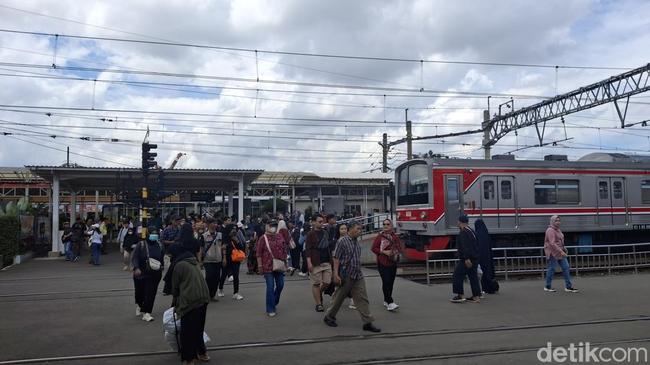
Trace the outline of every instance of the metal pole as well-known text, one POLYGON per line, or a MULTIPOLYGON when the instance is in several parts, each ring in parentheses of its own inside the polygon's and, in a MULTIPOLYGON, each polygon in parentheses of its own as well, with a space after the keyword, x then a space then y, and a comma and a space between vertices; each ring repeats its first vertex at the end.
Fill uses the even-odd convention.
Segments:
POLYGON ((637 260, 636 255, 636 244, 633 244, 633 258, 635 274, 638 274, 637 260))
POLYGON ((59 176, 56 172, 53 176, 52 193, 52 204, 50 208, 51 213, 52 217, 51 236, 51 249, 50 256, 58 256, 59 254, 58 242, 59 238, 59 215, 60 193, 60 181, 59 176))
POLYGON ((388 172, 387 160, 388 156, 388 150, 389 150, 387 133, 383 133, 382 146, 382 172, 384 173, 388 172))
POLYGON ((508 280, 508 262, 507 249, 508 248, 504 249, 504 264, 505 276, 505 280, 508 280))
POLYGON ((412 150, 412 129, 411 122, 408 118, 408 109, 409 108, 405 109, 406 128, 407 150, 407 159, 409 160, 413 159, 412 150))
MULTIPOLYGON (((484 151, 484 160, 490 160, 491 156, 491 148, 488 143, 490 142, 489 128, 490 124, 490 119, 489 110, 484 110, 482 127, 484 130, 484 134, 482 144, 484 151)), ((488 101, 489 103, 489 98, 488 101)))
POLYGON ((426 264, 426 275, 427 285, 430 285, 430 275, 429 258, 429 254, 428 250, 425 250, 426 264))
POLYGON ((609 245, 607 249, 608 251, 608 256, 607 254, 608 260, 608 274, 611 275, 611 248, 609 245))

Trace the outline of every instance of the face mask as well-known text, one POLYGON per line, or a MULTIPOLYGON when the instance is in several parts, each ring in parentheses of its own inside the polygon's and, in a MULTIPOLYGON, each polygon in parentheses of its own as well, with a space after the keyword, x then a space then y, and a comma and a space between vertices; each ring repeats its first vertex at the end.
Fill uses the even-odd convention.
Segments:
POLYGON ((150 234, 149 236, 149 240, 152 241, 158 241, 159 237, 159 235, 157 234, 150 234))
POLYGON ((269 231, 270 233, 275 234, 277 230, 277 227, 270 227, 269 231))

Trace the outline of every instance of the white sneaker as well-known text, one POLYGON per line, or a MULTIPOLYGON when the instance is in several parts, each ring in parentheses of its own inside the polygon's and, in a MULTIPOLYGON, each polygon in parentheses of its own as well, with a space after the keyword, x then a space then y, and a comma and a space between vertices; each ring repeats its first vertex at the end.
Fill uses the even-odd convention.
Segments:
POLYGON ((244 298, 243 296, 238 293, 236 293, 233 295, 233 299, 238 300, 243 300, 244 298))
POLYGON ((270 317, 272 317, 276 316, 276 313, 275 312, 271 312, 269 313, 266 314, 270 317))
POLYGON ((353 300, 351 299, 349 304, 348 307, 350 309, 355 310, 358 308, 355 305, 353 300))
POLYGON ((233 282, 234 279, 233 276, 229 276, 227 280, 229 282, 233 282))
POLYGON ((389 303, 388 305, 388 303, 384 301, 383 304, 384 307, 388 308, 389 303))
POLYGON ((388 311, 393 311, 397 309, 398 307, 399 309, 399 305, 398 305, 395 303, 391 303, 386 307, 388 311))
POLYGON ((124 266, 122 270, 125 271, 126 271, 130 268, 128 266, 124 266))
POLYGON ((307 273, 301 272, 299 272, 298 275, 302 277, 306 277, 307 275, 307 273))
POLYGON ((141 309, 140 307, 136 305, 136 316, 138 316, 142 315, 141 309))
POLYGON ((154 320, 154 316, 153 318, 149 313, 144 313, 143 317, 142 318, 143 322, 144 321, 150 322, 154 320))
POLYGON ((217 292, 217 296, 220 297, 224 297, 225 295, 222 290, 218 290, 217 292))

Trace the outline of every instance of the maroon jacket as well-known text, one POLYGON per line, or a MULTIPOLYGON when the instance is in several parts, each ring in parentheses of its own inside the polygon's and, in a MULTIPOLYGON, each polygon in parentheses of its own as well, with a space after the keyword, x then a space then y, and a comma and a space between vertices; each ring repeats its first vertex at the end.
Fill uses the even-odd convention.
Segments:
POLYGON ((403 247, 401 242, 399 238, 392 230, 389 234, 383 232, 379 233, 373 242, 371 251, 377 255, 377 264, 384 266, 395 266, 397 262, 393 259, 399 254, 403 252, 403 247), (383 250, 390 250, 394 253, 390 257, 382 253, 383 250))

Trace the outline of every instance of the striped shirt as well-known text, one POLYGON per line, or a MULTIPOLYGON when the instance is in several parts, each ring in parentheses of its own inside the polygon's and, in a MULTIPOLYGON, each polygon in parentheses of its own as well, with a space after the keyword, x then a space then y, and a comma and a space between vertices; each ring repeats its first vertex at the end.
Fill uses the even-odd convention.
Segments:
POLYGON ((342 278, 349 278, 353 280, 358 280, 364 278, 361 269, 361 250, 356 238, 354 239, 348 236, 344 236, 338 240, 334 254, 334 257, 338 259, 340 263, 339 269, 340 273, 339 273, 342 278))

